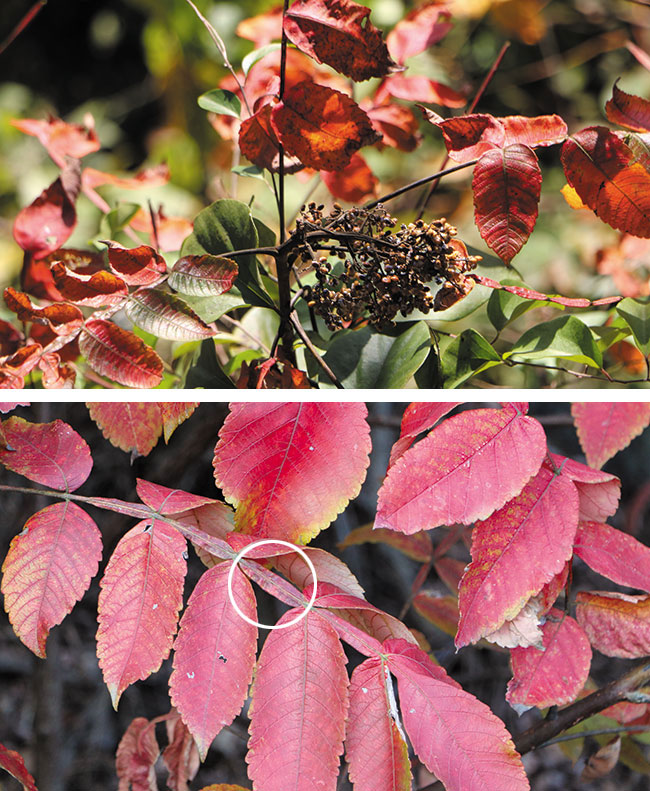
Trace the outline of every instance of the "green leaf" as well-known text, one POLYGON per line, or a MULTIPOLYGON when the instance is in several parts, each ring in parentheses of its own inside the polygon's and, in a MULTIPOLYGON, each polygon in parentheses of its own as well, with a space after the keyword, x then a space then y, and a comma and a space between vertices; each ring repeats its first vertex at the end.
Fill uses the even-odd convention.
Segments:
POLYGON ((180 298, 172 294, 152 288, 140 288, 129 296, 124 308, 126 314, 131 321, 139 327, 159 338, 164 338, 170 340, 198 340, 214 335, 214 330, 210 327, 180 298))
POLYGON ((456 388, 472 377, 486 370, 502 363, 502 359, 486 339, 473 329, 468 329, 452 341, 442 354, 441 363, 441 369, 444 382, 444 388, 456 388))
POLYGON ((231 91, 220 89, 215 89, 202 94, 198 99, 198 105, 204 110, 218 114, 227 115, 240 119, 241 114, 241 104, 239 98, 231 91))
POLYGON ((616 310, 619 315, 626 321, 639 348, 645 356, 650 355, 650 298, 640 299, 625 298, 617 305, 616 310))
POLYGON ((200 350, 195 363, 189 371, 185 385, 188 388, 223 389, 234 389, 235 385, 222 369, 217 359, 214 341, 208 338, 201 343, 200 350))
POLYGON ((276 236, 275 232, 259 219, 254 217, 253 222, 257 231, 258 237, 258 243, 260 247, 276 247, 276 236))
POLYGON ((236 289, 232 289, 223 295, 204 297, 184 296, 184 301, 204 322, 209 323, 215 321, 225 314, 237 308, 244 307, 248 307, 249 303, 243 300, 236 289))
MULTIPOLYGON (((396 337, 381 334, 368 327, 356 331, 345 330, 336 334, 324 358, 345 388, 357 389, 369 388, 380 389, 397 389, 404 388, 426 359, 431 346, 429 330, 424 322, 418 322, 396 337)), ((325 375, 321 375, 321 386, 328 387, 332 385, 325 375)))
POLYGON ((272 43, 258 49, 254 50, 245 56, 242 61, 242 68, 244 75, 248 75, 249 71, 254 64, 271 53, 280 49, 281 45, 280 43, 272 43))
POLYGON ((241 177, 257 178, 267 184, 264 174, 266 172, 255 165, 240 165, 230 168, 232 172, 241 177))
POLYGON ((596 368, 602 368, 602 354, 596 343, 592 332, 584 323, 574 316, 566 315, 538 325, 525 332, 508 352, 504 353, 503 357, 507 358, 515 355, 529 359, 539 359, 551 357, 557 357, 569 359, 596 368))
POLYGON ((104 234, 104 238, 114 239, 116 235, 126 227, 141 208, 139 204, 128 202, 120 202, 117 206, 106 214, 102 219, 100 225, 100 231, 104 234))
MULTIPOLYGON (((523 298, 504 290, 494 289, 488 301, 487 310, 487 316, 498 333, 510 323, 533 308, 544 306, 552 306, 562 309, 561 305, 543 300, 532 300, 523 298)), ((527 287, 523 281, 507 277, 500 282, 504 285, 527 287)))

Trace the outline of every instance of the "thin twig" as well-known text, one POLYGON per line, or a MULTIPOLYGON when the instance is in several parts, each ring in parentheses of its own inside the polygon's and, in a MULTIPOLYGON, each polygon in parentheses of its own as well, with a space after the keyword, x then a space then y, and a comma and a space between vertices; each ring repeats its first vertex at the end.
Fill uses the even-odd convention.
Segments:
POLYGON ((624 725, 617 727, 605 728, 583 731, 572 734, 564 734, 549 740, 539 745, 536 749, 544 748, 554 744, 581 738, 611 734, 650 731, 650 725, 624 725))
POLYGON ((265 344, 257 337, 253 334, 240 322, 232 318, 226 314, 222 314, 219 318, 219 320, 229 324, 239 329, 242 333, 246 335, 268 355, 271 356, 271 352, 268 346, 265 344))
POLYGON ((469 167, 473 166, 477 163, 478 159, 474 159, 467 162, 445 169, 439 171, 429 176, 417 180, 394 191, 384 195, 364 205, 364 208, 369 209, 373 208, 404 193, 437 179, 469 167))
POLYGON ((13 29, 0 45, 0 54, 2 54, 23 31, 30 23, 46 3, 48 0, 38 0, 34 4, 13 29))
POLYGON ((323 370, 338 389, 345 389, 334 373, 321 356, 309 338, 306 332, 300 322, 296 311, 292 311, 290 318, 293 325, 297 333, 318 364, 323 370))

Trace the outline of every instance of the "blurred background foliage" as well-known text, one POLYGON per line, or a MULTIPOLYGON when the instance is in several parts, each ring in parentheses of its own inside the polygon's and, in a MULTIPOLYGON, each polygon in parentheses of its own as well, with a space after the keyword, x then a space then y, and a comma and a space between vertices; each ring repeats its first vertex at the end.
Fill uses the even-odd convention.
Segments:
MULTIPOLYGON (((162 204, 166 215, 191 218, 207 203, 224 196, 252 202, 254 214, 277 229, 276 206, 268 183, 229 172, 239 160, 231 142, 221 139, 195 101, 200 94, 216 86, 227 73, 206 30, 185 0, 48 0, 30 24, 0 55, 0 287, 17 280, 23 256, 10 234, 14 215, 56 177, 56 168, 35 138, 27 137, 10 125, 10 118, 57 116, 80 123, 88 111, 93 114, 102 149, 84 160, 84 164, 115 174, 166 160, 172 173, 170 184, 142 193, 109 187, 101 189, 111 205, 121 200, 162 204)), ((409 73, 422 73, 466 94, 470 102, 506 39, 512 43, 476 110, 497 115, 559 113, 572 131, 604 121, 604 106, 618 77, 624 91, 650 97, 650 75, 624 46, 628 40, 650 52, 650 6, 639 0, 450 0, 455 25, 439 44, 408 61, 409 73)), ((539 222, 529 241, 513 264, 526 283, 542 291, 594 298, 621 292, 621 285, 597 270, 597 251, 617 243, 619 235, 587 211, 570 211, 559 192, 564 182, 557 148, 538 150, 544 176, 539 222)), ((408 155, 394 149, 364 149, 363 154, 380 181, 383 193, 438 169, 445 155, 439 131, 422 120, 423 144, 408 155)), ((428 217, 445 216, 459 228, 459 237, 486 254, 487 250, 475 227, 468 171, 463 171, 441 182, 428 205, 428 217)), ((239 21, 272 8, 275 0, 238 0, 234 2, 202 1, 199 7, 225 40, 231 62, 237 67, 255 45, 235 34, 239 21)), ((287 215, 291 218, 307 197, 325 202, 330 198, 324 185, 296 176, 287 179, 287 215)), ((374 24, 387 31, 417 4, 402 0, 368 0, 374 24)), ((68 246, 85 246, 97 233, 99 211, 84 198, 79 200, 79 225, 68 246)), ((2 42, 33 5, 32 0, 5 0, 0 24, 2 42)), ((526 328, 557 315, 556 308, 543 307, 530 312, 504 330, 504 341, 519 337, 526 328)), ((416 214, 421 194, 413 190, 390 204, 391 211, 406 222, 416 214)), ((538 372, 521 368, 507 372, 511 386, 539 386, 546 383, 538 372)), ((631 257, 636 277, 646 284, 650 271, 645 249, 631 257)), ((470 325, 491 337, 490 326, 471 317, 454 325, 454 333, 470 325)), ((357 100, 374 89, 375 79, 355 86, 357 100)), ((464 112, 431 106, 442 115, 464 112)), ((485 376, 498 382, 502 367, 485 376)))

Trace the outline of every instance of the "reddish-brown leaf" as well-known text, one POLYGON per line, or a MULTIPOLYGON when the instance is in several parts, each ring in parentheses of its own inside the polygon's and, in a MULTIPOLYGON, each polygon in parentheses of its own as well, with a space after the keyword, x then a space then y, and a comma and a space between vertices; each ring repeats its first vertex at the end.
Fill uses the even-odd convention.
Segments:
POLYGON ((182 605, 183 584, 186 571, 186 541, 180 533, 166 523, 155 520, 140 522, 121 538, 110 559, 101 582, 98 609, 97 656, 115 709, 123 692, 133 682, 144 679, 159 668, 163 660, 169 655, 177 625, 178 615, 182 605))
POLYGON ((16 352, 20 346, 23 339, 22 334, 9 322, 0 318, 0 356, 4 356, 12 354, 16 352))
POLYGON ((181 424, 191 416, 199 405, 199 402, 160 402, 159 404, 163 425, 163 433, 166 444, 180 424, 181 424))
POLYGON ((562 149, 562 162, 567 180, 583 201, 605 222, 619 230, 646 238, 650 237, 650 174, 641 163, 637 162, 631 147, 606 127, 594 126, 582 130, 566 140, 562 149))
POLYGON ((425 3, 410 11, 388 34, 386 42, 390 54, 398 64, 403 64, 406 59, 422 52, 440 41, 452 27, 450 10, 444 5, 434 0, 425 3))
POLYGON ((188 782, 194 778, 200 766, 200 756, 195 742, 179 715, 165 721, 168 740, 168 744, 162 755, 163 761, 168 770, 167 786, 170 791, 190 791, 188 782))
POLYGON ((406 152, 413 151, 419 144, 421 137, 417 118, 411 109, 396 103, 388 101, 379 104, 375 104, 365 109, 372 124, 376 131, 382 135, 382 143, 406 152))
POLYGON ((559 115, 545 115, 536 117, 514 116, 507 116, 500 119, 504 129, 504 145, 523 144, 531 148, 551 146, 562 142, 566 137, 568 129, 565 121, 559 115))
POLYGON ((0 462, 6 467, 22 475, 35 482, 63 491, 73 491, 81 486, 89 476, 93 463, 88 446, 81 436, 65 423, 59 420, 50 423, 34 424, 13 415, 2 424, 8 446, 12 450, 0 449, 0 462))
POLYGON ((334 198, 353 203, 359 203, 366 199, 375 195, 377 190, 378 180, 360 154, 354 152, 349 163, 344 169, 336 171, 328 171, 322 170, 320 174, 323 181, 334 198))
POLYGON ((95 523, 88 514, 72 502, 60 502, 49 506, 34 514, 26 523, 20 534, 14 537, 2 567, 2 590, 5 608, 16 633, 25 645, 39 657, 45 657, 46 640, 51 628, 60 623, 84 594, 97 570, 102 551, 101 535, 95 523))
POLYGON ((276 134, 288 152, 297 157, 305 166, 320 170, 341 170, 347 166, 353 153, 363 146, 377 142, 380 138, 373 128, 367 115, 355 102, 343 93, 306 80, 285 91, 283 101, 274 106, 271 117, 271 123, 276 134))
POLYGON ((538 213, 538 205, 541 191, 542 175, 535 153, 526 145, 514 144, 498 150, 488 151, 481 156, 475 167, 472 183, 476 223, 482 237, 488 245, 507 265, 526 242, 534 227, 538 213))
POLYGON ((92 123, 92 116, 88 117, 87 125, 73 124, 67 123, 50 115, 47 119, 12 119, 11 124, 22 132, 36 137, 46 149, 56 164, 62 169, 65 165, 65 157, 67 156, 79 159, 100 149, 100 143, 92 123))
POLYGON ((199 296, 217 296, 230 290, 238 273, 238 267, 234 260, 210 255, 187 255, 176 261, 172 268, 168 280, 169 286, 176 291, 185 294, 199 296))
POLYGON ((108 258, 109 264, 114 273, 118 275, 129 285, 150 285, 160 280, 161 276, 165 274, 167 270, 164 258, 151 247, 144 245, 129 249, 111 241, 103 241, 108 247, 108 258))
POLYGON ((22 784, 24 791, 38 791, 34 779, 26 769, 23 758, 18 752, 11 750, 0 744, 0 766, 22 784))
POLYGON ((9 388, 20 389, 24 387, 24 377, 32 370, 36 367, 41 356, 42 348, 39 343, 26 345, 13 354, 0 358, 0 387, 5 389, 9 388))
POLYGON ((365 407, 362 403, 299 403, 234 403, 220 432, 214 458, 215 479, 227 501, 236 506, 235 522, 240 532, 260 537, 274 537, 305 544, 329 524, 359 491, 367 469, 370 440, 365 407))
MULTIPOLYGON (((224 726, 230 725, 241 709, 246 699, 254 668, 257 643, 257 628, 244 620, 234 609, 229 598, 228 585, 229 564, 223 563, 206 570, 196 585, 181 620, 179 632, 174 645, 173 673, 170 679, 170 693, 173 704, 178 710, 197 743, 200 755, 204 760, 211 743, 224 726)), ((240 609, 253 621, 258 620, 255 597, 250 582, 238 568, 233 575, 232 588, 233 596, 240 609)))
POLYGON ((162 422, 159 404, 153 402, 124 401, 126 402, 86 402, 91 417, 98 426, 104 435, 112 444, 135 457, 147 455, 157 443, 162 433, 162 422))
POLYGON ((383 101, 389 96, 407 101, 421 102, 454 108, 459 108, 465 106, 467 102, 466 97, 444 84, 430 79, 423 75, 409 75, 397 74, 383 81, 376 94, 376 102, 383 101))
POLYGON ((90 319, 85 325, 79 339, 79 347, 81 352, 87 359, 91 367, 101 374, 129 387, 151 388, 157 386, 162 381, 163 367, 162 361, 155 351, 145 344, 142 340, 132 333, 119 327, 111 322, 101 319, 90 319))
POLYGON ((443 417, 455 408, 460 402, 413 402, 406 407, 401 421, 400 436, 391 449, 389 467, 393 465, 411 446, 419 434, 429 430, 443 417))
POLYGON ((643 132, 650 130, 650 101, 627 93, 618 88, 618 80, 614 83, 612 99, 608 100, 605 106, 607 117, 610 122, 634 131, 643 132))
POLYGON ((169 181, 170 174, 168 166, 163 163, 137 172, 133 177, 120 177, 90 168, 85 168, 82 175, 83 186, 92 189, 102 185, 109 184, 124 189, 137 189, 145 187, 151 188, 164 185, 169 181))
POLYGON ((239 133, 239 146, 242 153, 247 159, 262 169, 276 170, 279 162, 279 142, 271 123, 271 114, 274 107, 270 104, 265 104, 252 116, 242 121, 239 133))
POLYGON ((575 539, 574 548, 575 554, 595 571, 620 585, 639 589, 650 593, 650 549, 632 536, 606 524, 593 522, 582 522, 579 526, 575 539))
POLYGON ((83 314, 79 308, 65 303, 57 303, 41 308, 34 305, 25 293, 17 291, 9 286, 4 293, 4 298, 8 308, 17 314, 19 320, 25 322, 32 322, 45 325, 57 335, 67 335, 79 329, 83 323, 83 314))
POLYGON ((117 791, 158 791, 154 766, 159 755, 159 748, 155 734, 155 724, 142 717, 138 717, 133 720, 124 734, 118 746, 116 756, 116 771, 119 783, 117 791))
POLYGON ((396 65, 391 59, 381 33, 369 20, 370 9, 349 0, 296 0, 289 8, 285 15, 283 24, 286 35, 299 49, 312 57, 319 63, 325 63, 354 80, 361 81, 374 77, 384 76, 394 69, 396 65))
POLYGON ((612 592, 589 592, 579 591, 576 597, 576 618, 585 631, 593 647, 607 656, 626 658, 646 657, 650 655, 650 595, 633 596, 612 592))
POLYGON ((613 738, 590 756, 579 778, 583 781, 590 781, 604 777, 611 772, 618 763, 621 752, 622 738, 620 734, 613 738))
POLYGON ((120 303, 128 293, 128 288, 122 279, 107 271, 101 271, 88 275, 80 274, 68 270, 63 262, 57 262, 52 266, 51 271, 57 288, 65 300, 79 304, 93 306, 110 305, 120 303))
POLYGON ((384 543, 402 552, 414 560, 424 563, 428 562, 431 558, 433 550, 430 537, 425 531, 409 536, 390 530, 373 527, 372 523, 352 530, 338 546, 343 549, 349 546, 354 546, 366 543, 384 543))
POLYGON ((282 33, 282 5, 274 7, 263 13, 243 20, 237 25, 236 34, 241 37, 250 40, 254 42, 256 48, 260 48, 265 46, 275 40, 280 40, 282 33))
POLYGON ((80 169, 78 160, 68 160, 60 176, 27 207, 21 210, 14 221, 13 232, 15 241, 24 250, 40 257, 60 247, 71 235, 76 225, 76 214, 75 203, 80 187, 80 169))
POLYGON ((624 448, 650 424, 650 403, 620 403, 606 402, 583 403, 572 403, 571 410, 581 446, 591 467, 598 468, 624 448))
POLYGON ((569 703, 574 700, 583 688, 589 674, 592 652, 587 636, 576 621, 558 609, 551 609, 542 627, 543 637, 543 651, 536 648, 514 648, 511 652, 513 677, 508 684, 506 699, 519 713, 534 706, 540 708, 569 703))

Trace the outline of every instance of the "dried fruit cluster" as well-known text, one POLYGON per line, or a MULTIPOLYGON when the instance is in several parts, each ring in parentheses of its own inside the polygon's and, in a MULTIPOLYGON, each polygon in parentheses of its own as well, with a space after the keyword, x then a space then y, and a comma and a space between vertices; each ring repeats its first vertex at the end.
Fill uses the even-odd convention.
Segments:
POLYGON ((312 203, 303 209, 296 226, 297 243, 292 254, 293 263, 299 257, 313 268, 317 282, 305 290, 309 305, 323 318, 330 329, 342 328, 361 318, 381 328, 392 324, 399 311, 404 317, 417 310, 423 313, 444 309, 466 295, 472 288, 474 282, 465 275, 476 266, 479 256, 469 256, 463 243, 455 239, 456 229, 443 218, 429 223, 419 220, 394 231, 397 221, 380 205, 372 209, 354 208, 345 212, 336 204, 329 215, 323 215, 323 207, 312 203), (431 282, 441 286, 434 295, 431 291, 431 282), (316 256, 314 249, 330 253, 316 256), (332 257, 340 259, 332 263, 332 257))

